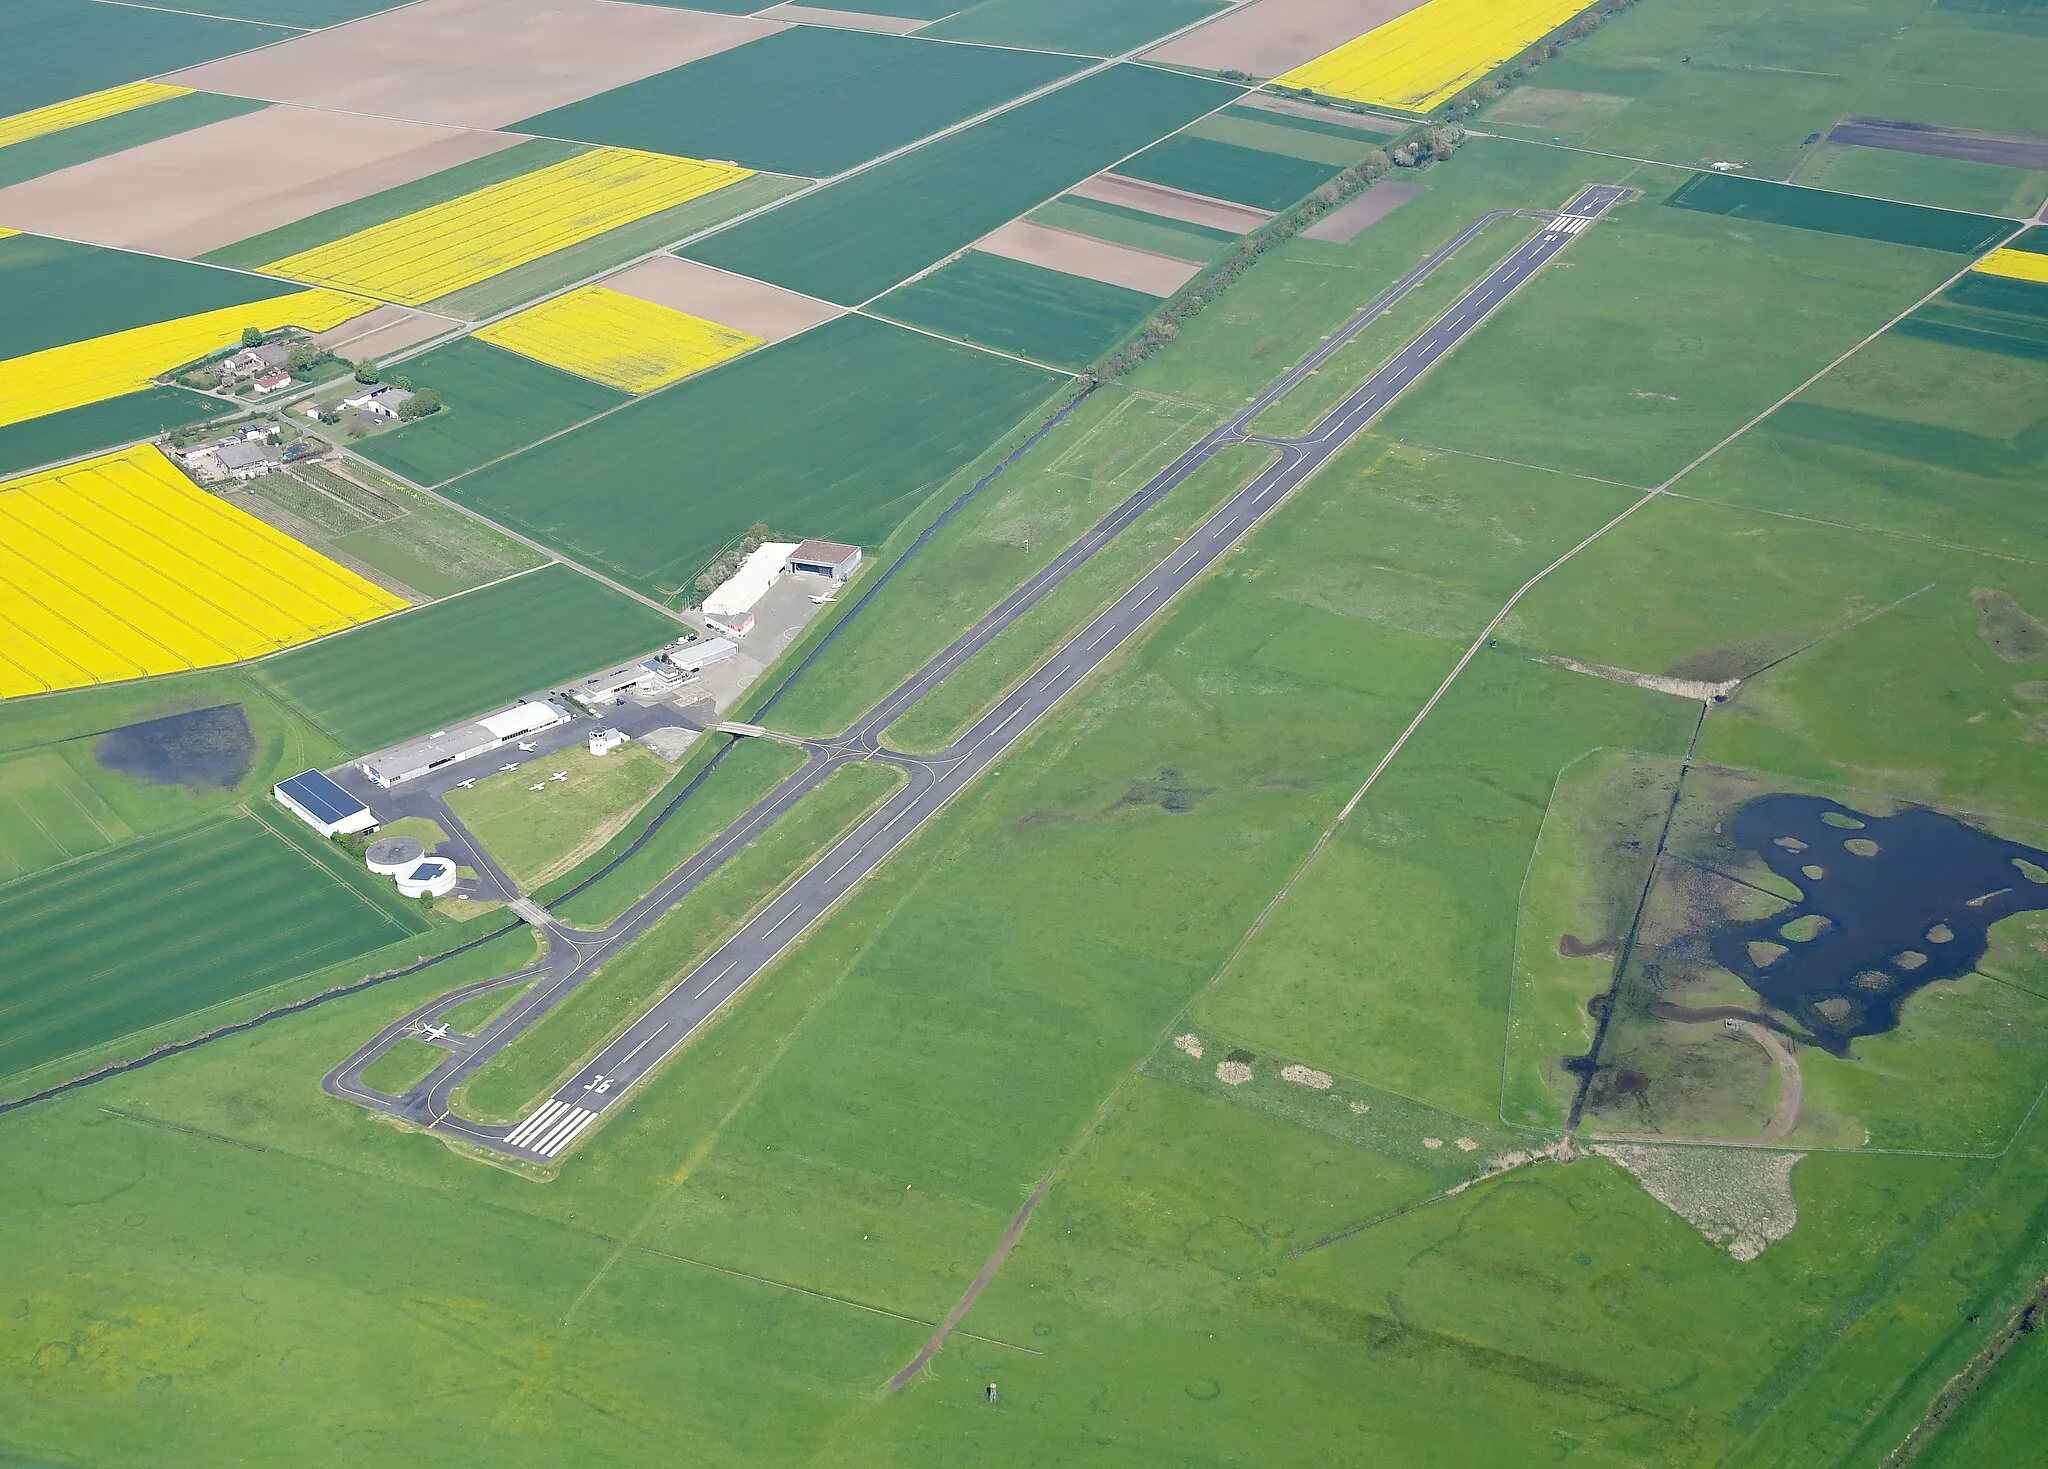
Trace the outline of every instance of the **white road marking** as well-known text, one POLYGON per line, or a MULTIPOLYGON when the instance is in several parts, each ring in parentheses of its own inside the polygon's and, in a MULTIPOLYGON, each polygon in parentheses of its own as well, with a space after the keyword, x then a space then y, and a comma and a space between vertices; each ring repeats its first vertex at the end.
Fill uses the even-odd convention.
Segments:
POLYGON ((507 1136, 507 1143, 516 1146, 524 1146, 529 1137, 553 1120, 560 1112, 567 1110, 565 1104, 550 1098, 507 1136))
MULTIPOLYGON (((613 1067, 613 1075, 630 1063, 640 1052, 667 1028, 667 1022, 663 1022, 631 1051, 613 1067)), ((727 965, 728 970, 733 966, 727 965)))
POLYGON ((557 1122, 544 1135, 528 1144, 529 1149, 545 1157, 555 1156, 585 1127, 596 1117, 597 1113, 576 1107, 569 1107, 557 1122))

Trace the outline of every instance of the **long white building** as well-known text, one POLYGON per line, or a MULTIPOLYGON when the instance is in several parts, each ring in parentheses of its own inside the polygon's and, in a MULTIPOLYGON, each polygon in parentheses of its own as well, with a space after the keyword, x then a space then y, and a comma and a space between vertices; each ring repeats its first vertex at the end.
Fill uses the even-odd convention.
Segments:
POLYGON ((753 625, 753 608, 786 570, 789 555, 798 549, 799 543, 765 542, 748 555, 736 573, 712 593, 703 604, 704 618, 717 630, 735 638, 743 636, 753 625))

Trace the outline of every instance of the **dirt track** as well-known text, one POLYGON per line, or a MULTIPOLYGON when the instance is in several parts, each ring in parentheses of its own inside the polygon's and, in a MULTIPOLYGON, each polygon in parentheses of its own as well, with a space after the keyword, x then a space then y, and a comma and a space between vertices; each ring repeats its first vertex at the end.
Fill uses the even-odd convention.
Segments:
POLYGON ((13 227, 101 244, 189 258, 507 147, 521 140, 508 135, 284 106, 230 118, 0 189, 0 215, 13 227))
POLYGON ((613 0, 425 0, 416 4, 260 50, 201 65, 164 78, 174 83, 239 96, 469 127, 500 127, 785 29, 774 22, 613 0))

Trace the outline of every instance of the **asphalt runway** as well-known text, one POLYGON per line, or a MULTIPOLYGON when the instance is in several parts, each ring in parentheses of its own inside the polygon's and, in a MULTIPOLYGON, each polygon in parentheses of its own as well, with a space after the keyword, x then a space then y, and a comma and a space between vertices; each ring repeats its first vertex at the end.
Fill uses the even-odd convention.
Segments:
POLYGON ((567 929, 529 903, 519 910, 549 937, 548 959, 527 971, 453 990, 387 1028, 323 1080, 330 1093, 527 1163, 550 1164, 591 1131, 716 1012, 1148 623, 1596 219, 1629 194, 1620 186, 1587 187, 1514 252, 1304 436, 1274 440, 1249 433, 1253 419, 1380 317, 1496 217, 1521 211, 1494 211, 1474 221, 1056 558, 838 737, 806 742, 808 763, 603 931, 567 929), (838 768, 862 759, 902 768, 908 782, 532 1112, 510 1125, 482 1125, 449 1113, 448 1098, 456 1086, 558 1003, 599 964, 637 937, 715 869, 838 768), (947 749, 927 757, 882 749, 880 732, 1224 447, 1244 442, 1276 449, 1276 460, 947 749), (447 1048, 450 1058, 403 1098, 364 1087, 360 1071, 389 1045, 410 1035, 447 1048), (531 983, 532 988, 476 1035, 448 1034, 437 1017, 478 992, 531 983))

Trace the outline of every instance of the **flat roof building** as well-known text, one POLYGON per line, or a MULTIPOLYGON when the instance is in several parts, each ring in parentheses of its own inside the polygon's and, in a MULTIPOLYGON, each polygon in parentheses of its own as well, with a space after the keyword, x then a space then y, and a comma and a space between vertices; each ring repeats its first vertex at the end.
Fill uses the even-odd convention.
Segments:
POLYGON ((706 667, 730 657, 737 652, 737 645, 726 637, 710 637, 672 648, 665 653, 665 661, 684 674, 696 674, 706 667))
POLYGON ((851 577, 860 565, 862 554, 858 546, 807 538, 787 556, 785 567, 791 573, 808 573, 829 576, 835 581, 843 582, 851 577))
POLYGON ((273 787, 273 796, 283 806, 325 837, 371 829, 378 824, 376 818, 364 804, 318 770, 307 770, 278 783, 273 787))
POLYGON ((434 770, 496 749, 511 740, 566 724, 574 717, 567 708, 552 701, 534 700, 369 756, 360 762, 360 770, 374 783, 388 788, 417 778, 434 770))
POLYGON ((658 656, 639 660, 578 679, 562 691, 587 710, 615 703, 627 693, 640 688, 666 688, 680 681, 680 671, 667 666, 658 656))

